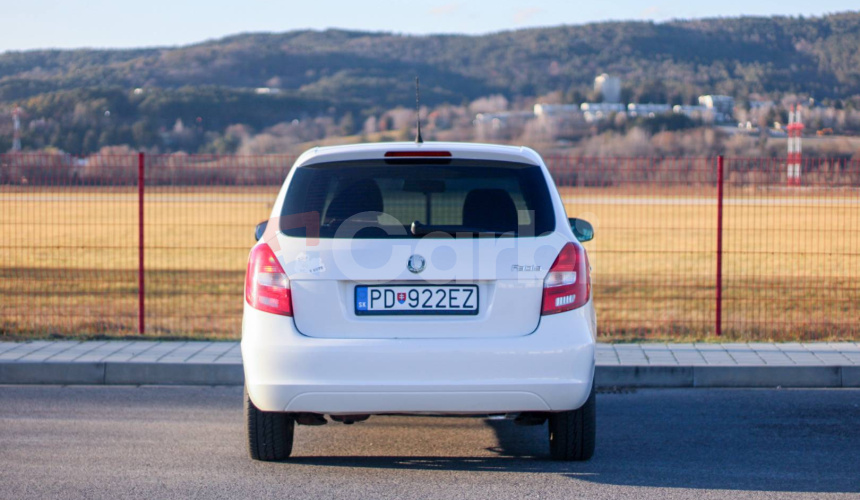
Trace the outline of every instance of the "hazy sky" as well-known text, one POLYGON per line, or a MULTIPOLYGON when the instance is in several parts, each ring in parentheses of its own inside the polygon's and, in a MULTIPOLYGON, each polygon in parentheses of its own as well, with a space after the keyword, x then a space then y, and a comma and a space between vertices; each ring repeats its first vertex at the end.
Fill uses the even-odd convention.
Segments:
POLYGON ((817 15, 856 9, 858 0, 820 0, 816 1, 778 0, 722 0, 718 2, 701 2, 694 0, 592 0, 585 2, 558 0, 478 0, 470 1, 442 0, 436 1, 352 0, 348 1, 302 0, 281 1, 267 0, 33 0, 0 0, 0 51, 55 47, 126 47, 180 45, 242 32, 337 28, 419 34, 434 33, 482 33, 526 27, 584 23, 614 19, 653 20, 748 15, 817 15))

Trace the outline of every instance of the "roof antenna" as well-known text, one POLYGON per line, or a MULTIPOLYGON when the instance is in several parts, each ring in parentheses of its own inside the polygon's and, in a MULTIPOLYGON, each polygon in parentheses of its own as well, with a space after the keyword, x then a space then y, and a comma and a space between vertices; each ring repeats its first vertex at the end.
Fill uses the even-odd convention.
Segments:
POLYGON ((420 89, 419 78, 417 75, 415 79, 416 91, 416 110, 417 132, 416 138, 415 140, 416 144, 420 144, 424 143, 421 132, 420 107, 420 89))

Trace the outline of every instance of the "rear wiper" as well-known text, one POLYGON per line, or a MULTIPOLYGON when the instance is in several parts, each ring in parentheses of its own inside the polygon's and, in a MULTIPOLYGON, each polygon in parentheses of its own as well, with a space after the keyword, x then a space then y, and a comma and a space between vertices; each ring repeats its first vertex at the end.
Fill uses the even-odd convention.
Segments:
POLYGON ((410 231, 413 236, 423 236, 435 232, 440 232, 449 234, 453 236, 459 234, 469 234, 480 237, 514 236, 517 234, 513 231, 506 232, 476 228, 453 225, 425 225, 416 220, 411 224, 410 231))

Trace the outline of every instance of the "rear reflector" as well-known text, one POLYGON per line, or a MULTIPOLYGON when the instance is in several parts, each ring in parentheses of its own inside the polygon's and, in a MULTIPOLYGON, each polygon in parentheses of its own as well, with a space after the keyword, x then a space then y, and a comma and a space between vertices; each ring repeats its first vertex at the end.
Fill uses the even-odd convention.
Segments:
POLYGON ((579 245, 572 243, 567 243, 562 249, 544 280, 544 284, 541 315, 548 315, 576 309, 583 306, 589 301, 591 287, 587 257, 584 249, 579 245))
POLYGON ((256 246, 251 250, 246 274, 245 289, 246 302, 253 307, 262 311, 280 315, 293 316, 291 298, 290 281, 268 244, 263 243, 256 246))
POLYGON ((390 151, 385 153, 385 158, 425 158, 430 157, 435 158, 444 157, 448 158, 452 156, 450 152, 444 151, 390 151))

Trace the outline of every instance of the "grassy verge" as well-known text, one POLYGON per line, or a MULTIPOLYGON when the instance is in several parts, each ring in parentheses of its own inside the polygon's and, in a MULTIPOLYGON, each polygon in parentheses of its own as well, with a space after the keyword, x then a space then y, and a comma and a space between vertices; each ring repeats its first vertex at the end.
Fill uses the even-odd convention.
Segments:
MULTIPOLYGON (((588 245, 601 340, 614 341, 765 341, 857 339, 860 327, 860 207, 850 193, 759 191, 748 189, 729 192, 724 212, 723 307, 724 336, 715 338, 716 209, 711 191, 695 188, 662 189, 652 191, 561 188, 569 214, 592 221, 598 237, 588 245)), ((0 339, 61 338, 137 338, 137 194, 129 188, 86 188, 64 189, 18 188, 0 191, 0 339)), ((152 188, 146 203, 147 337, 178 339, 237 339, 240 333, 244 268, 254 224, 267 217, 277 188, 152 188)))

